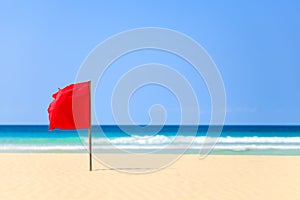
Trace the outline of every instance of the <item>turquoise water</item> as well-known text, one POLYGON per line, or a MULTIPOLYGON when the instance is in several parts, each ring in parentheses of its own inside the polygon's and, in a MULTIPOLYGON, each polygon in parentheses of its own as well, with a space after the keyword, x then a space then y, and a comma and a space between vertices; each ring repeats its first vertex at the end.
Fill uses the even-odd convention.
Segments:
MULTIPOLYGON (((185 153, 188 154, 197 154, 202 147, 207 131, 208 126, 201 126, 195 127, 187 126, 183 126, 181 136, 176 137, 179 126, 164 126, 161 130, 156 133, 157 126, 149 127, 141 132, 139 128, 132 126, 124 126, 128 132, 126 133, 119 126, 101 126, 101 131, 96 127, 93 128, 93 150, 103 152, 110 153, 111 144, 116 148, 134 152, 146 152, 150 150, 156 150, 164 148, 169 150, 170 153, 176 153, 176 150, 187 146, 191 140, 194 140, 185 153), (198 129, 195 138, 192 131, 194 128, 198 129)), ((224 126, 221 134, 211 154, 230 155, 236 154, 241 155, 300 155, 300 126, 224 126)), ((0 152, 32 152, 77 153, 86 152, 87 134, 87 130, 81 130, 80 135, 75 131, 62 131, 58 130, 52 131, 48 131, 48 125, 29 125, 25 126, 17 125, 2 125, 0 128, 0 152)))

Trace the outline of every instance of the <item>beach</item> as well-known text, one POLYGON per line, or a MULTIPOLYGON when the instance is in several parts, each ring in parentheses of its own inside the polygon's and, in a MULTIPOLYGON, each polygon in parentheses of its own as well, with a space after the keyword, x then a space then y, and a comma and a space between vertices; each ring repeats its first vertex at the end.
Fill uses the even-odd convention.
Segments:
POLYGON ((300 199, 300 170, 300 156, 276 156, 226 155, 212 155, 200 160, 198 155, 184 155, 172 165, 154 173, 140 174, 132 174, 121 172, 108 168, 94 160, 92 173, 88 169, 88 155, 83 153, 5 153, 0 153, 0 199, 115 199, 209 199, 235 200, 270 199, 274 200, 291 199, 300 199))

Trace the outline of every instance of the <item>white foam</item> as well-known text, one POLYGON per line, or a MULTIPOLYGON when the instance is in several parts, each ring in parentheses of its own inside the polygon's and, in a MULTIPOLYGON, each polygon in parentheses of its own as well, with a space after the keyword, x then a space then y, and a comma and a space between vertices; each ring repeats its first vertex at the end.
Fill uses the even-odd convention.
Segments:
MULTIPOLYGON (((93 149, 111 149, 115 147, 119 149, 153 149, 157 150, 164 149, 185 149, 193 142, 189 148, 193 149, 210 148, 211 140, 207 140, 210 142, 204 144, 206 137, 202 136, 196 137, 187 136, 169 137, 161 135, 154 136, 142 136, 124 137, 108 139, 106 138, 93 138, 93 149)), ((207 139, 217 139, 218 141, 214 147, 217 150, 231 150, 235 151, 256 150, 300 150, 300 137, 229 137, 211 138, 207 139)), ((82 145, 69 145, 37 144, 2 144, 0 147, 0 152, 7 151, 81 151, 86 149, 86 146, 82 145)), ((88 144, 88 139, 84 137, 84 143, 88 144)))
MULTIPOLYGON (((112 139, 100 138, 93 138, 93 142, 97 144, 104 144, 108 142, 115 145, 157 145, 178 144, 184 144, 193 142, 193 144, 203 144, 206 138, 206 137, 202 136, 198 137, 186 136, 170 137, 159 135, 151 137, 149 136, 144 136, 124 137, 112 139)), ((300 137, 231 137, 227 136, 229 137, 211 138, 209 139, 216 139, 218 144, 300 144, 300 137)), ((86 143, 88 141, 87 138, 83 141, 86 143)), ((208 142, 210 141, 212 140, 208 140, 208 142)))

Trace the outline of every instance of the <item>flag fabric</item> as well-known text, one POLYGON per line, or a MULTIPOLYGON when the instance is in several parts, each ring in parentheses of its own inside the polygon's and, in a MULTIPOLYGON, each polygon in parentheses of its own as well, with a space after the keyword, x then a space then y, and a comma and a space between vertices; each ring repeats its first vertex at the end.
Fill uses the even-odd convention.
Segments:
POLYGON ((62 89, 60 89, 54 94, 52 96, 54 99, 50 104, 48 108, 49 118, 50 123, 49 130, 52 130, 56 128, 66 130, 81 129, 86 128, 90 128, 90 82, 83 82, 81 83, 72 84, 62 89))

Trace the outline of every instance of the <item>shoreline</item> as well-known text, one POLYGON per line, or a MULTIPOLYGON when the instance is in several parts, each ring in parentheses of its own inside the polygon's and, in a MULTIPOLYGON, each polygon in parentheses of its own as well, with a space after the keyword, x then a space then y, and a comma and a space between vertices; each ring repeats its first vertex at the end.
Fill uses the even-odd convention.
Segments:
MULTIPOLYGON (((298 157, 300 156, 300 152, 299 151, 287 150, 276 150, 278 151, 270 150, 264 150, 259 151, 257 150, 237 151, 233 151, 228 150, 224 151, 214 151, 205 156, 205 157, 214 156, 271 156, 286 157, 290 156, 294 157, 298 157)), ((24 151, 25 150, 19 151, 15 150, 15 151, 10 150, 8 151, 0 151, 0 155, 3 154, 80 154, 80 155, 84 154, 88 154, 88 152, 85 148, 81 150, 69 150, 71 151, 63 150, 44 150, 46 151, 38 150, 34 151, 30 150, 24 151)), ((182 154, 171 151, 166 153, 158 153, 157 155, 165 154, 180 155, 185 155, 200 156, 200 150, 188 150, 182 154)), ((112 151, 109 150, 105 151, 97 152, 99 151, 93 151, 93 154, 106 154, 113 155, 118 153, 120 151, 112 151)), ((149 154, 137 151, 134 152, 125 150, 124 152, 130 152, 134 154, 149 154)))

